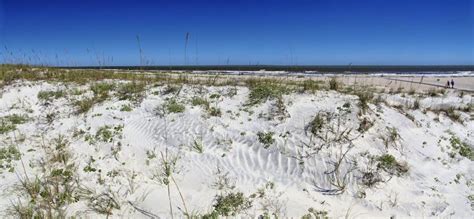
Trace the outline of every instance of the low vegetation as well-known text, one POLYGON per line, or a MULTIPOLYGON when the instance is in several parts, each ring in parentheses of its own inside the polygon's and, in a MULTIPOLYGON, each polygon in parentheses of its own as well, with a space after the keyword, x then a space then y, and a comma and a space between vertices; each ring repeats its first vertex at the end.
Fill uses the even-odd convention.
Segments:
POLYGON ((194 106, 201 106, 205 108, 205 109, 209 108, 210 105, 209 100, 208 102, 205 98, 197 97, 196 96, 192 98, 191 103, 194 106))
POLYGON ((38 92, 37 98, 40 100, 45 101, 51 101, 55 99, 58 99, 65 96, 66 95, 65 91, 61 90, 57 90, 55 91, 42 91, 38 92))
POLYGON ((170 99, 165 103, 164 107, 168 113, 183 113, 185 110, 185 106, 177 101, 176 99, 170 99))
POLYGON ((336 77, 332 77, 329 81, 329 89, 332 90, 333 90, 337 91, 340 87, 340 83, 337 79, 336 77))
POLYGON ((121 84, 117 87, 117 96, 119 100, 128 100, 134 103, 139 103, 144 97, 145 88, 146 84, 143 82, 135 81, 130 82, 121 84))
POLYGON ((0 134, 4 134, 15 130, 17 125, 25 123, 28 121, 28 117, 26 115, 12 114, 11 115, 0 117, 0 134))
POLYGON ((269 148, 275 141, 275 139, 273 137, 274 133, 272 132, 259 132, 257 133, 258 141, 264 145, 264 148, 269 148))
POLYGON ((463 142, 457 137, 453 135, 452 135, 450 139, 449 138, 450 144, 450 145, 453 151, 451 154, 452 157, 454 157, 454 155, 457 151, 458 154, 471 160, 471 161, 474 160, 474 152, 470 146, 467 143, 463 142))
POLYGON ((400 176, 405 174, 408 172, 408 168, 407 164, 398 162, 395 158, 395 157, 389 154, 385 154, 378 157, 377 157, 376 161, 378 162, 377 167, 378 168, 383 170, 392 175, 395 175, 400 176))
POLYGON ((226 217, 231 216, 235 216, 243 211, 247 210, 252 206, 252 202, 246 198, 242 192, 232 192, 228 194, 217 195, 215 199, 215 204, 213 205, 213 209, 212 213, 203 216, 203 218, 217 218, 218 216, 222 216, 226 217))
POLYGON ((5 170, 9 172, 14 172, 15 168, 14 166, 14 162, 19 160, 21 155, 17 148, 13 146, 9 145, 11 146, 7 146, 0 148, 0 174, 5 170))
POLYGON ((49 145, 44 145, 45 153, 44 159, 39 160, 39 165, 40 175, 32 176, 24 175, 20 176, 17 193, 20 198, 13 202, 9 213, 13 216, 21 218, 62 218, 66 217, 67 208, 71 204, 77 202, 80 198, 79 186, 76 171, 76 166, 73 155, 69 151, 68 147, 69 143, 61 136, 51 141, 49 145))
POLYGON ((288 92, 288 88, 282 85, 276 83, 272 81, 268 81, 270 82, 253 82, 249 84, 250 92, 249 96, 248 97, 247 105, 251 105, 249 106, 260 104, 268 100, 271 100, 276 99, 280 97, 284 94, 288 92))

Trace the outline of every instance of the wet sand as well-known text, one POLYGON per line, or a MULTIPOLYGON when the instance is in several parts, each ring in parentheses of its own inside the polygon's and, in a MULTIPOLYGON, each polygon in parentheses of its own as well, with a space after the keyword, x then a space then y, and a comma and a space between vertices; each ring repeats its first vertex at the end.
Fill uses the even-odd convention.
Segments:
POLYGON ((455 78, 447 77, 431 77, 433 76, 427 77, 413 76, 395 77, 383 76, 385 77, 377 76, 359 76, 353 77, 346 76, 338 78, 343 82, 348 85, 353 84, 366 85, 370 85, 378 87, 384 87, 388 89, 397 89, 401 87, 406 90, 414 89, 415 90, 427 90, 435 88, 446 89, 446 85, 447 81, 453 79, 455 83, 454 90, 460 90, 474 92, 474 77, 453 77, 455 78))

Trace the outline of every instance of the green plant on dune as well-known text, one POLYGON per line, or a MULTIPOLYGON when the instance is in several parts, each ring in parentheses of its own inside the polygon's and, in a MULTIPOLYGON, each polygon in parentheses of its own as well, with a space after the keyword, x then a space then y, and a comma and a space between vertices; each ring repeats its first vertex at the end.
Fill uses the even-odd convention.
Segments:
POLYGON ((206 109, 209 108, 210 103, 204 98, 195 96, 195 97, 192 98, 191 103, 194 106, 202 106, 206 109))
POLYGON ((400 176, 408 172, 408 166, 405 164, 398 162, 395 158, 395 157, 389 154, 384 154, 376 158, 377 164, 377 168, 381 169, 385 171, 390 174, 400 176))
POLYGON ((368 104, 373 98, 374 97, 372 92, 368 91, 359 91, 354 94, 357 95, 359 99, 359 105, 358 103, 360 110, 361 108, 361 114, 365 114, 366 113, 368 108, 368 104))
POLYGON ((340 86, 340 82, 338 81, 336 77, 331 77, 331 79, 329 81, 329 88, 330 90, 334 90, 336 91, 338 90, 340 86))
POLYGON ((17 148, 11 145, 9 146, 8 146, 0 148, 0 173, 2 173, 2 170, 6 170, 9 172, 13 172, 15 168, 14 167, 14 161, 15 161, 19 160, 21 155, 17 148))
POLYGON ((466 143, 461 141, 457 136, 453 135, 452 135, 450 139, 449 139, 451 146, 455 153, 457 151, 458 154, 471 160, 474 160, 474 152, 470 146, 466 143))
POLYGON ((210 116, 219 117, 222 115, 220 108, 214 107, 209 107, 208 110, 208 112, 210 116))
POLYGON ((133 109, 131 105, 127 104, 126 105, 122 105, 120 109, 120 111, 125 112, 131 112, 133 109))
POLYGON ((257 133, 258 141, 264 145, 264 148, 267 148, 271 146, 275 141, 275 139, 273 137, 273 132, 259 132, 257 133))
POLYGON ((284 86, 281 85, 274 82, 253 82, 249 84, 250 92, 246 105, 250 105, 250 106, 259 104, 265 102, 265 101, 275 99, 288 92, 288 89, 284 86))
POLYGON ((328 212, 323 210, 318 210, 313 208, 309 208, 308 211, 308 213, 302 216, 302 219, 327 219, 330 218, 326 215, 328 215, 328 212))
POLYGON ((38 166, 40 174, 32 177, 27 175, 19 175, 19 184, 16 191, 18 196, 21 197, 17 201, 13 201, 10 207, 9 213, 13 216, 21 218, 63 218, 67 217, 67 210, 69 205, 78 201, 82 197, 79 193, 79 187, 74 159, 72 155, 69 151, 69 143, 61 135, 48 144, 41 147, 45 150, 45 156, 39 160, 40 164, 38 166))
POLYGON ((4 134, 9 132, 15 130, 17 126, 15 125, 23 124, 27 122, 29 118, 25 115, 16 114, 12 114, 2 117, 0 117, 0 134, 4 134))
POLYGON ((55 99, 58 99, 65 96, 65 92, 62 90, 58 90, 54 91, 42 91, 38 92, 37 98, 40 100, 47 101, 51 101, 55 99))
POLYGON ((169 113, 183 113, 185 110, 185 106, 176 101, 176 99, 169 99, 164 105, 165 110, 169 113))
POLYGON ((98 103, 105 101, 108 97, 109 99, 109 93, 115 89, 115 84, 111 83, 102 82, 100 83, 94 83, 90 86, 90 90, 93 92, 94 96, 95 102, 98 103))
POLYGON ((144 97, 145 85, 147 85, 143 82, 135 81, 131 81, 133 82, 124 83, 118 86, 117 90, 116 92, 119 100, 127 100, 131 101, 135 103, 139 103, 143 98, 144 97))
POLYGON ((234 216, 241 212, 242 211, 247 209, 251 207, 252 205, 251 201, 250 201, 244 196, 242 192, 237 192, 235 193, 231 193, 224 195, 218 195, 216 198, 214 206, 213 204, 214 210, 214 211, 217 215, 224 216, 234 216))
POLYGON ((86 113, 93 107, 95 102, 93 98, 86 98, 84 99, 75 101, 74 103, 73 101, 73 105, 76 109, 76 113, 79 114, 86 113))

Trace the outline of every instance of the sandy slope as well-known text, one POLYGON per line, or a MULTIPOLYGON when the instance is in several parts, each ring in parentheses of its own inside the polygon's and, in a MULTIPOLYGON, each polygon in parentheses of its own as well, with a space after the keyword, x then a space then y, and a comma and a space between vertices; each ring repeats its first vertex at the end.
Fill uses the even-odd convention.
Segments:
MULTIPOLYGON (((402 111, 389 105, 411 105, 415 98, 409 95, 395 94, 381 94, 388 104, 370 105, 365 117, 374 124, 364 133, 359 132, 360 120, 357 96, 340 94, 334 91, 319 91, 314 94, 291 93, 283 97, 287 112, 281 121, 273 113, 275 100, 244 108, 250 89, 238 86, 234 96, 225 94, 232 93, 233 87, 199 87, 184 86, 176 98, 186 106, 185 113, 171 113, 160 117, 156 109, 175 94, 162 95, 165 85, 147 88, 145 99, 128 113, 119 109, 130 101, 120 101, 114 97, 96 106, 85 115, 75 115, 70 99, 82 97, 69 95, 45 104, 36 98, 39 91, 61 89, 88 89, 87 85, 20 82, 3 88, 0 103, 0 117, 12 114, 27 114, 30 119, 27 123, 16 126, 18 130, 0 135, 3 147, 15 143, 23 154, 22 159, 30 176, 38 174, 38 168, 31 164, 42 156, 40 144, 63 134, 68 138, 78 166, 78 174, 83 186, 99 192, 108 191, 116 197, 122 208, 113 211, 114 217, 147 217, 135 209, 139 208, 163 218, 170 218, 169 203, 166 186, 154 177, 160 168, 160 152, 178 156, 175 178, 189 210, 195 214, 211 212, 215 195, 222 193, 214 185, 219 175, 226 173, 235 191, 242 191, 247 197, 271 181, 276 186, 262 198, 253 200, 253 207, 241 213, 241 217, 255 217, 266 211, 285 217, 301 217, 310 208, 327 211, 330 217, 386 217, 394 215, 398 217, 442 217, 469 218, 473 213, 472 203, 467 197, 473 194, 474 165, 472 161, 457 154, 452 159, 449 138, 456 136, 470 145, 474 145, 474 125, 469 113, 459 112, 464 123, 454 122, 443 114, 438 115, 431 111, 421 112, 427 108, 442 108, 448 106, 464 106, 472 101, 468 94, 461 98, 452 91, 441 97, 420 97, 421 110, 406 109, 402 111), (347 136, 351 138, 353 147, 348 143, 334 143, 303 159, 298 158, 298 152, 308 152, 312 149, 302 147, 305 143, 315 145, 324 143, 315 139, 305 128, 319 112, 335 113, 329 125, 335 126, 340 118, 340 129, 353 130, 347 136), (408 174, 394 177, 380 170, 385 181, 369 188, 361 184, 362 172, 375 168, 369 161, 369 156, 378 156, 387 153, 393 155, 399 162, 406 162, 409 168, 408 174), (334 194, 328 175, 341 153, 351 147, 340 167, 341 174, 348 173, 346 179, 347 189, 341 194, 334 194), (88 134, 93 136, 105 125, 112 127, 123 127, 110 142, 89 142, 85 140, 88 134), (222 117, 210 117, 201 106, 192 106, 189 102, 194 95, 209 98, 211 105, 221 109, 222 117), (275 142, 267 148, 257 140, 258 131, 274 133, 275 142), (396 129, 401 138, 385 147, 382 137, 387 136, 387 127, 396 129), (83 169, 90 163, 91 157, 95 160, 91 165, 101 172, 87 172, 83 169), (195 141, 202 142, 203 152, 199 153, 191 148, 195 141), (56 119, 50 124, 46 122, 46 113, 55 113, 56 119), (210 99, 210 94, 221 94, 218 99, 210 99), (14 141, 23 135, 24 142, 14 141), (80 130, 85 131, 81 135, 73 136, 80 130), (404 112, 414 117, 413 122, 404 112), (349 107, 342 106, 349 102, 349 107)), ((15 161, 13 174, 5 170, 0 173, 1 189, 5 192, 0 200, 0 208, 4 213, 16 196, 13 188, 22 172, 20 161, 15 161)), ((89 210, 86 201, 80 201, 69 206, 67 214, 94 217, 98 214, 89 210)), ((175 216, 182 217, 183 206, 176 188, 172 187, 171 198, 175 216)), ((81 96, 91 95, 90 90, 81 96)))

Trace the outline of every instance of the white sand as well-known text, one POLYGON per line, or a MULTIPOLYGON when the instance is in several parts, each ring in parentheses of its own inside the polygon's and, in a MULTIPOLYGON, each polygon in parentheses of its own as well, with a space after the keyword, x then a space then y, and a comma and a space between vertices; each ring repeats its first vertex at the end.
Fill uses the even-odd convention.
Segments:
MULTIPOLYGON (((3 88, 0 103, 0 117, 14 113, 27 114, 31 119, 26 124, 18 125, 17 131, 0 135, 0 141, 4 147, 20 136, 24 135, 25 141, 16 143, 21 151, 29 176, 38 174, 38 168, 28 166, 42 156, 41 143, 43 138, 47 142, 61 134, 69 139, 78 167, 78 173, 82 184, 97 191, 112 191, 121 206, 120 210, 113 210, 113 217, 147 218, 128 203, 163 218, 170 218, 170 213, 166 186, 157 182, 152 176, 160 167, 160 152, 167 150, 171 154, 177 154, 180 158, 177 163, 179 171, 174 175, 190 212, 207 214, 212 208, 214 197, 221 192, 212 186, 217 177, 216 172, 218 168, 235 183, 235 191, 242 191, 247 197, 269 182, 275 183, 274 191, 266 192, 266 198, 254 200, 251 208, 241 213, 239 217, 255 217, 263 213, 265 208, 281 217, 300 217, 307 213, 308 208, 327 211, 330 217, 353 217, 360 218, 397 216, 402 217, 441 217, 470 218, 473 212, 472 203, 467 197, 473 194, 474 165, 472 161, 455 153, 454 159, 449 156, 449 139, 452 134, 469 144, 474 146, 474 123, 467 112, 459 112, 464 123, 454 122, 444 115, 437 115, 429 111, 425 114, 420 110, 405 110, 416 119, 410 120, 398 110, 383 104, 379 107, 371 104, 367 117, 375 124, 362 136, 357 130, 360 123, 357 97, 330 91, 321 91, 314 94, 291 94, 283 96, 289 117, 281 121, 268 116, 274 101, 248 108, 254 113, 249 113, 242 110, 249 93, 248 87, 237 87, 237 93, 234 97, 224 96, 232 87, 205 87, 201 94, 197 87, 184 86, 177 98, 187 106, 184 113, 168 114, 164 117, 158 116, 155 109, 173 94, 161 95, 164 86, 150 87, 146 92, 146 98, 130 112, 120 111, 121 106, 130 103, 114 98, 96 106, 85 115, 74 115, 70 100, 63 98, 55 100, 49 105, 42 104, 36 96, 40 90, 70 89, 76 87, 87 90, 87 86, 64 85, 39 82, 19 82, 3 88), (342 173, 350 169, 350 160, 357 161, 357 167, 347 175, 347 190, 339 195, 330 195, 317 188, 333 189, 325 172, 330 171, 334 162, 348 145, 334 144, 305 159, 303 165, 295 158, 303 145, 309 142, 311 134, 305 132, 305 128, 318 112, 340 113, 343 127, 352 129, 353 146, 340 168, 342 173), (369 168, 367 154, 376 156, 388 153, 409 165, 408 175, 389 177, 387 173, 380 171, 386 182, 377 184, 374 188, 367 188, 360 184, 362 173, 369 168), (106 125, 113 127, 123 125, 123 131, 114 137, 113 142, 98 142, 91 144, 85 140, 85 136, 73 137, 74 130, 84 130, 86 134, 95 135, 97 130, 106 125), (218 100, 212 99, 211 106, 220 107, 222 117, 208 117, 201 107, 188 104, 192 96, 208 97, 212 94, 222 94, 218 100), (387 127, 395 127, 400 135, 400 140, 386 147, 381 139, 387 131, 387 127), (275 143, 266 150, 258 140, 258 131, 274 132, 275 143), (190 149, 194 142, 201 139, 204 147, 203 154, 190 149), (91 156, 96 160, 91 165, 102 172, 84 172, 91 156), (123 146, 114 158, 111 150, 119 140, 123 146), (57 117, 51 125, 46 122, 46 113, 54 113, 57 117), (148 162, 146 151, 154 151, 158 156, 148 162), (350 111, 344 114, 341 108, 346 102, 350 103, 350 111), (111 171, 116 171, 117 176, 106 176, 111 171), (97 183, 99 176, 106 181, 102 184, 97 183), (362 192, 366 193, 364 198, 356 197, 362 192), (459 184, 454 181, 460 173, 459 184), (133 184, 129 181, 135 173, 133 184)), ((14 161, 15 172, 3 171, 0 175, 0 188, 4 193, 0 201, 0 212, 4 212, 17 199, 12 186, 19 182, 16 174, 22 175, 22 169, 19 161, 14 161)), ((427 97, 421 98, 421 108, 453 106, 464 106, 472 102, 470 94, 460 98, 457 93, 449 92, 445 96, 433 98, 427 97)), ((86 200, 68 206, 68 215, 95 218, 97 214, 87 208, 86 200)), ((383 98, 391 105, 412 104, 414 97, 384 94, 383 98)), ((171 197, 175 216, 181 218, 183 207, 176 188, 171 186, 171 197)))

